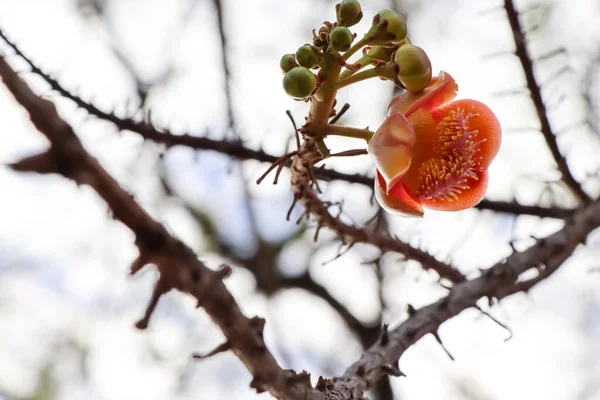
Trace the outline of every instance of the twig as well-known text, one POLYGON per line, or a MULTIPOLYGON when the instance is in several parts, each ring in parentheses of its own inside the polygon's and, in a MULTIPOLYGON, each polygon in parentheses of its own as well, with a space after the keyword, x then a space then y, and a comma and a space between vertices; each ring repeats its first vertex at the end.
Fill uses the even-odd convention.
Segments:
POLYGON ((592 199, 583 189, 578 181, 574 178, 566 160, 559 149, 556 137, 552 130, 548 117, 547 110, 543 100, 540 87, 538 84, 533 71, 533 62, 531 57, 527 48, 526 37, 519 20, 519 15, 515 8, 512 0, 504 0, 504 5, 511 28, 516 48, 515 52, 520 62, 525 75, 527 86, 539 120, 542 133, 549 149, 566 185, 575 196, 580 203, 589 203, 592 199))

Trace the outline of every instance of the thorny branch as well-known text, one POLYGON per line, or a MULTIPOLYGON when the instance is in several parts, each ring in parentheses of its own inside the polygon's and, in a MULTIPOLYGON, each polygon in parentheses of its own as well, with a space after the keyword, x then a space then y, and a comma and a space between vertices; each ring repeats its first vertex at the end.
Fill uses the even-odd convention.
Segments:
POLYGON ((556 136, 552 129, 548 116, 546 106, 542 97, 541 90, 535 77, 533 69, 533 63, 527 47, 526 35, 523 30, 519 18, 519 14, 514 5, 512 0, 504 0, 504 5, 513 35, 516 48, 515 52, 520 62, 525 75, 527 86, 540 123, 540 128, 545 140, 564 182, 580 203, 588 203, 593 199, 584 191, 581 185, 573 176, 566 159, 562 154, 559 148, 556 136))
MULTIPOLYGON (((0 28, 0 37, 31 67, 31 72, 41 77, 49 84, 51 88, 62 96, 72 101, 79 107, 85 110, 91 115, 114 124, 119 130, 135 132, 147 140, 164 145, 168 148, 176 146, 183 146, 197 150, 208 150, 226 154, 239 160, 254 160, 267 163, 275 163, 280 157, 267 153, 262 150, 256 150, 245 147, 241 142, 237 141, 211 139, 206 137, 195 136, 190 134, 176 135, 165 129, 156 128, 152 123, 150 113, 147 120, 139 121, 130 117, 118 117, 112 112, 105 112, 62 87, 59 82, 38 67, 11 41, 7 37, 0 28)), ((549 207, 523 205, 514 201, 496 201, 484 199, 476 208, 518 215, 531 215, 546 218, 554 218, 563 219, 572 214, 572 209, 555 206, 549 207)), ((328 181, 338 180, 365 185, 372 188, 374 183, 373 178, 360 174, 348 174, 321 167, 315 169, 314 173, 316 178, 328 181)), ((289 167, 291 162, 281 164, 289 167)))
POLYGON ((394 329, 382 335, 381 340, 362 355, 361 359, 347 369, 343 376, 326 381, 322 386, 327 399, 357 399, 381 377, 388 374, 395 375, 402 374, 397 366, 398 360, 408 348, 428 333, 436 333, 442 323, 457 315, 467 308, 476 307, 478 300, 485 297, 498 300, 517 292, 529 290, 532 286, 552 274, 571 256, 578 244, 585 242, 588 234, 600 226, 600 200, 596 200, 574 213, 561 230, 543 239, 538 240, 535 245, 522 252, 515 252, 505 260, 486 270, 477 278, 455 284, 450 290, 449 294, 436 302, 417 310, 413 310, 407 320, 394 329), (533 268, 539 269, 541 279, 535 278, 530 281, 520 281, 520 275, 533 268), (525 285, 520 282, 530 282, 525 285))
MULTIPOLYGON (((523 288, 518 287, 520 275, 532 268, 537 268, 546 277, 556 270, 573 252, 579 243, 583 243, 590 232, 600 226, 600 200, 595 201, 573 212, 562 229, 546 238, 538 240, 535 245, 522 252, 515 252, 505 260, 485 271, 477 278, 456 283, 445 297, 430 305, 411 312, 407 320, 393 330, 384 329, 378 342, 372 347, 340 377, 331 379, 320 378, 315 390, 311 387, 308 374, 282 370, 265 347, 262 335, 264 320, 256 318, 249 319, 242 315, 235 301, 225 287, 222 280, 229 272, 227 268, 216 271, 208 269, 189 248, 169 234, 163 226, 149 216, 86 151, 70 126, 59 117, 52 102, 37 97, 0 56, 0 76, 18 101, 28 112, 35 127, 51 141, 49 151, 11 165, 15 170, 45 173, 58 173, 80 184, 90 185, 110 206, 116 219, 120 220, 136 234, 136 244, 140 251, 140 258, 133 263, 132 273, 149 263, 155 263, 160 273, 154 298, 173 288, 187 292, 194 296, 223 332, 230 347, 254 376, 252 386, 260 390, 267 390, 276 397, 297 400, 321 400, 360 399, 365 391, 385 375, 402 376, 396 363, 407 348, 428 333, 436 333, 441 324, 469 307, 474 307, 481 298, 499 299, 523 288)), ((224 349, 227 345, 222 345, 214 351, 224 349)), ((297 167, 301 169, 306 168, 301 162, 297 167)), ((303 185, 295 185, 297 191, 303 185)))
POLYGON ((343 242, 351 246, 356 243, 368 243, 374 245, 383 252, 393 251, 399 253, 408 258, 420 262, 425 269, 432 269, 438 273, 441 278, 445 278, 453 282, 459 282, 465 279, 461 273, 451 266, 438 260, 428 253, 390 236, 369 228, 361 228, 348 225, 332 215, 327 204, 321 201, 313 188, 313 175, 311 171, 315 162, 319 160, 321 156, 314 140, 310 136, 305 136, 305 141, 294 157, 292 165, 292 188, 296 200, 301 202, 306 210, 306 214, 312 214, 317 221, 317 230, 323 227, 327 227, 336 233, 343 242))
POLYGON ((243 315, 234 299, 226 288, 222 280, 230 272, 229 267, 214 271, 201 262, 189 247, 171 235, 164 227, 141 208, 130 194, 121 187, 84 148, 71 127, 59 116, 53 103, 35 95, 27 85, 0 56, 0 76, 17 101, 27 110, 35 127, 49 139, 51 148, 43 153, 23 160, 12 165, 14 170, 43 173, 57 173, 81 185, 88 184, 105 200, 112 210, 114 218, 120 221, 135 233, 139 256, 132 266, 132 274, 148 264, 155 264, 160 275, 145 316, 137 325, 144 329, 160 296, 173 288, 190 294, 198 300, 198 306, 204 308, 208 314, 221 329, 231 349, 240 359, 254 377, 251 386, 260 391, 269 391, 273 396, 281 398, 285 394, 292 399, 301 399, 295 394, 294 383, 297 376, 292 372, 281 368, 266 347, 262 336, 265 320, 257 317, 248 318, 243 315))

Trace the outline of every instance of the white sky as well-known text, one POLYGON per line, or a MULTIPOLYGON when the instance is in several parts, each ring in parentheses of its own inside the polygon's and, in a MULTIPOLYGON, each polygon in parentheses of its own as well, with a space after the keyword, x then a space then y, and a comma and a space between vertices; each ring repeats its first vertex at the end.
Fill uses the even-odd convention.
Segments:
MULTIPOLYGON (((49 362, 62 399, 261 399, 248 388, 249 375, 231 353, 192 365, 189 354, 210 349, 221 340, 218 330, 184 295, 172 294, 163 299, 148 331, 139 333, 134 327, 150 294, 154 274, 149 271, 133 279, 127 277, 128 265, 135 256, 132 233, 107 217, 107 208, 89 188, 79 188, 62 178, 19 174, 0 168, 0 391, 17 397, 31 395, 39 381, 39 371, 49 362)), ((393 380, 401 399, 600 399, 599 294, 600 275, 587 272, 598 263, 598 235, 561 270, 527 297, 519 295, 496 308, 493 314, 510 325, 515 336, 505 344, 506 332, 475 312, 467 312, 443 326, 441 335, 457 362, 451 363, 432 338, 426 338, 401 358, 401 368, 409 377, 393 380), (478 393, 473 398, 460 393, 459 383, 478 393)), ((558 177, 536 124, 534 109, 525 95, 496 96, 499 91, 524 89, 517 59, 507 54, 487 57, 514 48, 508 25, 498 1, 478 0, 408 2, 416 6, 409 16, 410 37, 430 54, 435 71, 450 71, 460 85, 460 98, 476 98, 489 104, 499 117, 505 130, 503 146, 491 169, 489 199, 510 199, 512 192, 522 203, 536 203, 544 187, 538 182, 558 177)), ((159 126, 218 137, 225 127, 225 99, 214 13, 210 1, 202 0, 192 9, 188 0, 109 0, 109 17, 120 49, 127 54, 141 77, 152 80, 173 64, 176 74, 151 92, 148 103, 159 126)), ((291 130, 285 111, 289 108, 300 122, 307 105, 290 100, 282 91, 279 58, 309 40, 311 29, 333 14, 333 1, 224 1, 229 35, 234 105, 239 128, 248 145, 281 155, 291 130)), ((127 100, 135 97, 134 84, 110 49, 111 37, 102 21, 81 18, 73 0, 0 0, 0 26, 40 67, 56 75, 62 84, 102 108, 124 112, 127 100)), ((284 366, 329 375, 338 374, 359 356, 360 347, 345 333, 342 321, 320 300, 293 289, 268 300, 257 294, 250 273, 238 269, 227 283, 247 314, 267 316, 267 341, 284 366)), ((573 71, 544 85, 544 96, 549 103, 567 95, 549 114, 557 130, 585 119, 579 91, 592 58, 598 57, 600 4, 593 0, 556 0, 527 15, 523 23, 543 25, 531 35, 534 55, 565 45, 569 53, 535 66, 541 80, 568 64, 573 71)), ((162 199, 156 171, 156 147, 127 132, 119 135, 111 125, 93 119, 52 93, 64 117, 73 124, 89 151, 151 212, 216 267, 222 261, 206 252, 207 240, 177 201, 162 199)), ((542 235, 558 229, 561 223, 529 217, 514 219, 471 210, 452 214, 429 212, 423 220, 392 220, 392 226, 399 236, 426 248, 442 258, 452 251, 454 261, 465 271, 492 264, 511 252, 506 241, 516 237, 518 246, 527 246, 529 234, 542 235)), ((210 214, 222 234, 244 254, 252 251, 239 174, 227 172, 232 163, 218 155, 173 148, 166 156, 167 175, 180 196, 210 214)), ((311 259, 306 237, 282 256, 282 269, 293 274, 309 264, 311 273, 364 322, 372 321, 379 307, 374 272, 359 263, 374 252, 363 246, 325 267, 322 263, 334 257, 337 246, 324 244, 311 259)), ((404 319, 406 303, 424 306, 444 293, 433 285, 435 277, 392 256, 386 258, 386 322, 394 324, 404 319)), ((0 164, 42 150, 47 144, 4 88, 0 87, 0 164)), ((297 228, 284 220, 291 197, 284 172, 278 186, 264 185, 250 188, 261 234, 269 240, 285 237, 297 228)), ((392 87, 377 80, 360 84, 340 93, 339 104, 351 102, 347 124, 376 127, 381 121, 392 87)), ((558 137, 579 179, 599 168, 598 139, 586 126, 576 126, 558 137)), ((368 189, 333 183, 326 188, 325 197, 345 200, 345 210, 358 222, 372 216, 368 189)), ((368 157, 330 163, 344 172, 371 172, 368 157)), ((355 30, 363 33, 371 17, 386 1, 363 1, 366 18, 355 30)), ((253 182, 266 166, 247 162, 244 174, 253 182)), ((356 148, 357 143, 343 139, 329 141, 335 149, 356 148)), ((47 87, 34 77, 25 76, 43 93, 47 87)), ((586 181, 586 188, 598 193, 598 179, 586 181)), ((568 207, 571 203, 560 190, 558 200, 568 207)), ((16 57, 8 57, 14 67, 25 68, 16 57)), ((535 3, 518 1, 521 10, 535 3)), ((598 88, 598 68, 591 87, 598 88)), ((333 237, 322 232, 321 244, 333 237)))

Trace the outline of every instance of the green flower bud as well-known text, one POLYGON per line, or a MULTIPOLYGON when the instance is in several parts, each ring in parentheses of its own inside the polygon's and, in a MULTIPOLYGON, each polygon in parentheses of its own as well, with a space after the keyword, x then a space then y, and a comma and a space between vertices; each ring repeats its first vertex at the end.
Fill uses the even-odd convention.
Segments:
POLYGON ((389 9, 381 10, 374 18, 370 29, 365 36, 368 44, 382 45, 391 44, 398 44, 407 38, 407 27, 406 22, 400 14, 393 10, 389 9))
POLYGON ((344 0, 336 5, 336 9, 337 23, 341 26, 350 27, 358 23, 363 17, 363 13, 360 4, 357 0, 344 0))
POLYGON ((431 62, 424 50, 417 46, 412 44, 405 44, 399 48, 396 52, 394 60, 399 66, 398 80, 404 85, 409 92, 418 92, 424 89, 430 82, 432 74, 431 62))
POLYGON ((281 58, 280 62, 280 66, 281 70, 285 73, 289 71, 293 68, 298 66, 294 54, 286 54, 281 58))
POLYGON ((286 93, 292 97, 301 99, 310 96, 316 88, 316 77, 308 68, 302 67, 295 67, 286 73, 283 79, 283 86, 286 93))
POLYGON ((350 30, 346 27, 342 26, 337 26, 330 31, 329 37, 329 41, 332 48, 337 51, 347 51, 351 46, 354 36, 350 30))
POLYGON ((318 64, 320 60, 320 57, 317 49, 313 48, 310 44, 305 44, 298 49, 295 55, 295 59, 300 66, 308 68, 312 68, 318 64))

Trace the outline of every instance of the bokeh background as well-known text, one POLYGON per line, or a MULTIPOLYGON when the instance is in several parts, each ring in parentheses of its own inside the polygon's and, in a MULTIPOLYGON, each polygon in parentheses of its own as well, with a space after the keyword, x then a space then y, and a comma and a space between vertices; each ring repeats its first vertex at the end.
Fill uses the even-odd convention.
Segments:
MULTIPOLYGON (((150 268, 130 279, 128 267, 136 255, 131 232, 110 218, 109 210, 93 191, 58 177, 16 173, 0 166, 0 400, 13 399, 268 399, 268 394, 257 395, 248 386, 251 376, 230 352, 199 362, 191 360, 192 351, 206 352, 222 341, 219 331, 189 297, 175 292, 162 299, 147 331, 137 331, 133 324, 142 314, 156 276, 150 268)), ((92 117, 47 88, 3 42, 0 49, 38 92, 55 101, 62 116, 73 125, 85 145, 141 204, 215 268, 226 261, 235 268, 227 283, 246 314, 266 317, 266 343, 284 367, 310 371, 314 377, 340 374, 374 338, 381 323, 395 324, 406 318, 407 303, 418 308, 444 295, 435 275, 390 253, 383 257, 370 246, 357 245, 338 258, 340 243, 325 230, 313 244, 314 226, 310 223, 294 224, 302 210, 295 208, 290 223, 284 218, 292 201, 287 170, 273 186, 269 177, 258 187, 254 182, 268 166, 254 161, 239 162, 221 154, 175 147, 168 150, 92 117)), ((289 110, 301 123, 308 105, 288 99, 281 88, 280 56, 311 40, 311 30, 334 16, 334 0, 0 0, 0 28, 40 67, 55 76, 63 86, 101 108, 121 116, 143 115, 152 110, 152 122, 174 132, 242 140, 246 146, 281 155, 289 147, 293 129, 284 111, 289 110)), ((491 310, 494 316, 509 326, 513 335, 476 311, 469 311, 444 324, 440 332, 453 362, 431 336, 423 339, 403 356, 399 366, 409 376, 385 381, 372 396, 381 400, 404 399, 551 400, 600 399, 600 238, 596 233, 559 272, 526 295, 519 293, 491 310)), ((354 30, 362 35, 376 11, 393 6, 406 16, 412 41, 427 50, 435 71, 449 71, 460 85, 459 97, 483 100, 496 112, 504 128, 503 148, 490 170, 489 199, 574 207, 546 148, 514 49, 512 34, 500 0, 364 0, 365 19, 354 30)), ((517 1, 551 122, 574 174, 593 196, 599 192, 600 38, 600 4, 595 0, 517 1)), ((428 212, 421 221, 382 217, 378 221, 401 238, 429 251, 471 275, 512 253, 509 241, 521 249, 531 244, 530 235, 543 236, 563 226, 560 220, 469 210, 457 213, 428 212)), ((6 164, 43 150, 48 145, 4 87, 0 86, 0 163, 6 164)), ((352 104, 342 123, 376 128, 393 93, 392 84, 374 79, 341 91, 339 102, 352 104)), ((323 183, 324 199, 343 202, 342 220, 366 224, 379 212, 367 187, 342 182, 323 183)), ((341 172, 374 174, 366 156, 327 162, 341 172)), ((356 140, 329 139, 330 147, 339 151, 364 146, 356 140)))

